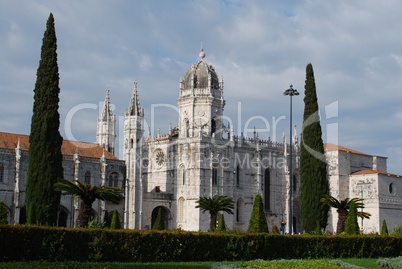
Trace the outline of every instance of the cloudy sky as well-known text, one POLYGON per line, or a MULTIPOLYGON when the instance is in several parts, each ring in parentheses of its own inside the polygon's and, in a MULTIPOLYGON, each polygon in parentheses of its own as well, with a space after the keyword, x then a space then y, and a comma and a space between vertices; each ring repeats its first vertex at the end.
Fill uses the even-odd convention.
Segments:
POLYGON ((311 0, 295 1, 238 0, 126 1, 75 0, 65 1, 22 0, 18 1, 0 0, 0 97, 0 131, 25 134, 29 134, 33 100, 33 92, 45 25, 50 12, 54 13, 58 45, 58 58, 61 92, 60 96, 61 132, 65 139, 95 142, 97 116, 108 87, 118 120, 118 129, 122 129, 123 114, 129 103, 134 81, 138 81, 139 98, 152 133, 167 132, 169 124, 177 125, 178 116, 175 110, 179 91, 179 80, 196 60, 202 46, 206 54, 206 59, 224 79, 225 114, 235 127, 236 135, 242 132, 252 135, 251 131, 256 125, 260 137, 282 141, 283 132, 289 138, 289 98, 282 95, 291 83, 301 94, 293 99, 293 120, 299 134, 302 120, 305 72, 306 65, 311 62, 314 68, 324 140, 370 154, 388 157, 388 172, 402 174, 402 23, 400 15, 402 2, 397 0, 333 1, 311 0))

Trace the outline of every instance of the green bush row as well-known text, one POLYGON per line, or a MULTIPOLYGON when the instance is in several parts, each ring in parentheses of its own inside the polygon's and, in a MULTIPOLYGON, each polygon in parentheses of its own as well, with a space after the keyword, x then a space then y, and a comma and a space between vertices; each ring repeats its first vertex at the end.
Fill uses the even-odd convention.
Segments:
POLYGON ((396 257, 402 255, 402 237, 396 236, 361 235, 357 236, 312 236, 298 235, 286 236, 274 234, 235 234, 171 231, 154 231, 126 230, 58 228, 20 225, 15 226, 3 225, 0 229, 0 261, 19 261, 36 260, 63 261, 67 260, 78 261, 164 262, 173 261, 208 261, 270 259, 338 258, 349 257, 361 258, 366 257, 396 257))

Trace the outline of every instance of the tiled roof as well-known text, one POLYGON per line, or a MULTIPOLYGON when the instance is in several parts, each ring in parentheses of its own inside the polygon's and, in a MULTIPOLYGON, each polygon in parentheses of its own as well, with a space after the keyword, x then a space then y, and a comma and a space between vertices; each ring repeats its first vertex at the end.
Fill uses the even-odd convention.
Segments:
POLYGON ((336 150, 348 152, 356 154, 370 156, 375 156, 373 155, 372 155, 364 153, 354 150, 344 147, 331 143, 324 143, 324 147, 325 151, 338 151, 336 150))
POLYGON ((385 172, 378 171, 374 170, 370 170, 369 169, 365 170, 361 170, 353 173, 350 175, 354 175, 371 174, 384 174, 382 175, 392 176, 401 177, 401 175, 393 174, 385 172))
MULTIPOLYGON (((104 151, 106 159, 119 160, 113 154, 105 150, 99 145, 95 143, 80 142, 76 141, 63 140, 62 148, 61 150, 63 155, 74 155, 78 149, 79 156, 97 158, 101 158, 104 151)), ((14 149, 17 148, 18 142, 20 140, 20 146, 21 150, 29 150, 29 136, 25 135, 9 133, 0 132, 0 148, 14 149)))

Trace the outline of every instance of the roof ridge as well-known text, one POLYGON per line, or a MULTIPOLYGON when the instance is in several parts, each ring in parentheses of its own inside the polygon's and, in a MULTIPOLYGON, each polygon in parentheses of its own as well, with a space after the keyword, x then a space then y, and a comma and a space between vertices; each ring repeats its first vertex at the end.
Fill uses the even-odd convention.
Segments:
POLYGON ((332 143, 324 143, 324 149, 330 151, 338 150, 343 151, 349 152, 362 155, 371 156, 373 157, 378 155, 374 155, 362 152, 345 147, 332 143))
POLYGON ((365 170, 360 170, 353 173, 351 173, 351 175, 355 175, 370 174, 383 174, 389 176, 391 176, 402 177, 402 175, 395 174, 382 171, 375 170, 371 169, 363 169, 365 170))
MULTIPOLYGON (((101 158, 103 154, 103 147, 96 143, 90 142, 79 141, 65 140, 63 138, 62 151, 62 155, 74 155, 78 146, 78 152, 80 156, 85 157, 97 158, 101 158)), ((29 135, 10 133, 4 132, 0 132, 0 148, 13 149, 17 148, 18 141, 21 140, 21 149, 28 151, 29 149, 29 135)), ((120 160, 117 157, 108 151, 106 151, 106 159, 120 160)))

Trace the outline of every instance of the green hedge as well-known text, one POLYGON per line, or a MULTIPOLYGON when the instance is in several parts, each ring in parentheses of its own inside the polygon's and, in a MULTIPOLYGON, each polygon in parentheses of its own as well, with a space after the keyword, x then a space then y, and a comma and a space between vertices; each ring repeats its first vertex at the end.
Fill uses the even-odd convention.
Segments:
POLYGON ((353 236, 311 236, 297 235, 287 236, 272 234, 243 234, 239 235, 216 233, 169 231, 151 231, 129 230, 53 228, 34 226, 20 226, 2 225, 0 229, 0 261, 18 261, 37 260, 60 261, 68 260, 83 261, 160 262, 175 261, 208 261, 270 259, 336 258, 353 257, 357 258, 370 257, 393 257, 402 256, 402 236, 381 236, 375 235, 353 236))

